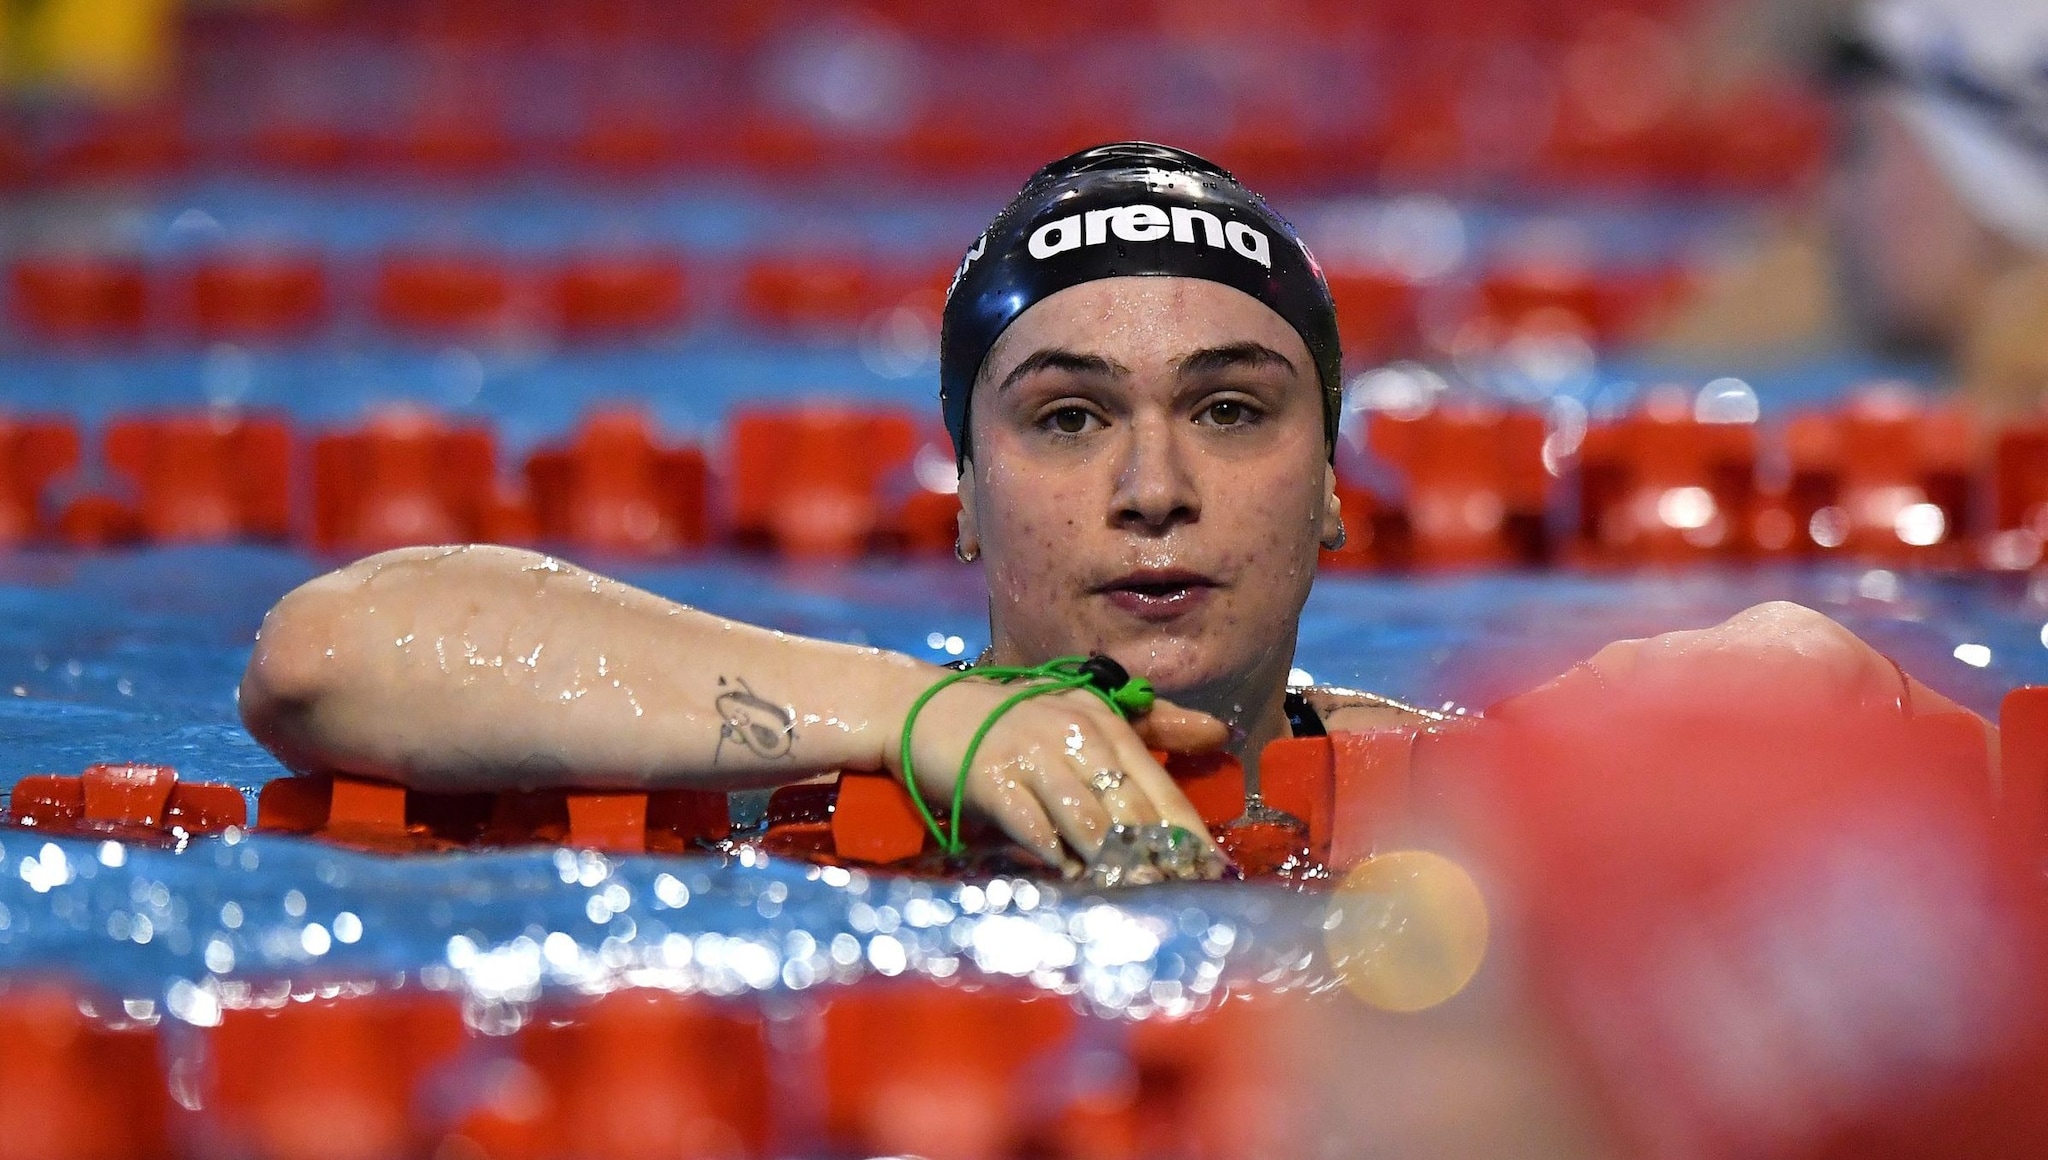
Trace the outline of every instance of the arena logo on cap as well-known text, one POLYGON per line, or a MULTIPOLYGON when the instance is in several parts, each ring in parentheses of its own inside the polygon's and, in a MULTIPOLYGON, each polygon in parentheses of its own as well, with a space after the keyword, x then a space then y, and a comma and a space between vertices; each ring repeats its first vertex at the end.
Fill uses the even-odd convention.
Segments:
POLYGON ((1113 236, 1122 241, 1139 242, 1166 240, 1218 248, 1228 247, 1240 255, 1271 269, 1270 240, 1267 234, 1241 222, 1225 222, 1209 211, 1181 206, 1165 208, 1147 203, 1088 210, 1044 223, 1032 233, 1026 245, 1033 258, 1043 260, 1080 247, 1104 244, 1113 236))

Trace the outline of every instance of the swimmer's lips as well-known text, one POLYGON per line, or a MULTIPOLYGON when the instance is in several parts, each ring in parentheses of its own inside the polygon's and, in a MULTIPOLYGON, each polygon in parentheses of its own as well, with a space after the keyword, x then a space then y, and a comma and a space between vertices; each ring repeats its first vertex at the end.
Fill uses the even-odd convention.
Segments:
POLYGON ((1170 622, 1202 606, 1219 586, 1218 582, 1202 574, 1181 570, 1143 570, 1124 575, 1096 587, 1094 591, 1120 610, 1138 619, 1156 623, 1170 622))

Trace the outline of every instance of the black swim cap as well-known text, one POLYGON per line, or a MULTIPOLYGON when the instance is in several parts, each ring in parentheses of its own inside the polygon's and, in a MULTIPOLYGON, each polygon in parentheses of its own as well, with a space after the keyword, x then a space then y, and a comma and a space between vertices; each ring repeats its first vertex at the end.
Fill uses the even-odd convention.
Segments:
POLYGON ((1141 141, 1098 146, 1053 162, 1035 173, 970 249, 953 282, 944 307, 940 348, 941 405, 959 461, 967 458, 970 392, 988 353, 1005 328, 1034 304, 1067 287, 1099 279, 1135 274, 1203 278, 1236 288, 1270 307, 1299 333, 1313 359, 1323 391, 1326 440, 1333 455, 1341 397, 1341 354, 1334 307, 1322 270, 1291 226, 1222 168, 1187 151, 1141 141))

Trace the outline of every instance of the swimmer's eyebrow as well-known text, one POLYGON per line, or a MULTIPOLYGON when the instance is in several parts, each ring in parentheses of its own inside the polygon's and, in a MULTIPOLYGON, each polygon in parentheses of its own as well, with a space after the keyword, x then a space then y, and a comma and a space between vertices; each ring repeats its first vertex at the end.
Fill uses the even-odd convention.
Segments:
POLYGON ((1282 368, 1298 374, 1298 368, 1283 354, 1263 344, 1250 340, 1226 345, 1194 351, 1179 360, 1179 373, 1184 376, 1207 374, 1230 369, 1267 367, 1282 368))
POLYGON ((1114 377, 1129 375, 1129 369, 1114 361, 1098 355, 1083 354, 1060 348, 1044 348, 1024 358, 1004 378, 997 391, 1004 390, 1026 377, 1041 370, 1055 370, 1078 374, 1114 377))

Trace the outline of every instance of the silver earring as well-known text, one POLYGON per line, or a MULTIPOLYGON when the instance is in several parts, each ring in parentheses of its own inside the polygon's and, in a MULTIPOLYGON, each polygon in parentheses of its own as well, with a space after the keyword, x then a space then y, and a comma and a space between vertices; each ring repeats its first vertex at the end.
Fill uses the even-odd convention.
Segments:
POLYGON ((1325 542, 1321 545, 1325 550, 1334 551, 1341 550, 1348 541, 1348 532, 1340 516, 1338 530, 1334 538, 1334 542, 1325 542))
POLYGON ((954 554, 959 563, 966 564, 974 562, 979 556, 979 550, 965 547, 963 543, 956 540, 954 554))

